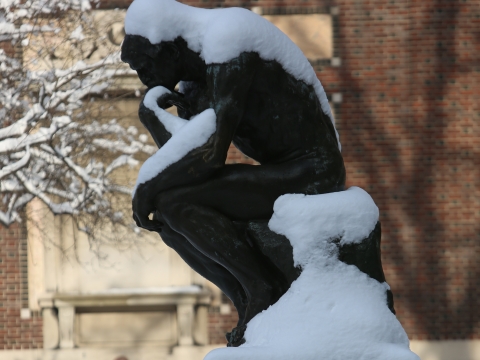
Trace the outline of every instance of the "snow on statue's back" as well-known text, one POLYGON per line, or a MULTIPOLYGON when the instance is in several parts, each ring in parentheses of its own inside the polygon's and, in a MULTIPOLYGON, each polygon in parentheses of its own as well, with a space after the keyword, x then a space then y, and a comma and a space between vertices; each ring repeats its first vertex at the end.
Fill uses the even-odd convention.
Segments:
POLYGON ((125 34, 143 36, 153 44, 157 44, 163 41, 171 41, 180 36, 186 41, 190 49, 200 54, 206 64, 225 63, 237 57, 243 52, 257 52, 263 60, 274 60, 281 64, 284 70, 296 78, 314 87, 316 94, 319 99, 323 112, 328 115, 334 126, 334 119, 325 92, 312 67, 302 52, 288 37, 272 24, 258 15, 248 10, 240 8, 214 9, 201 9, 188 6, 172 0, 135 0, 128 9, 125 21, 125 34))

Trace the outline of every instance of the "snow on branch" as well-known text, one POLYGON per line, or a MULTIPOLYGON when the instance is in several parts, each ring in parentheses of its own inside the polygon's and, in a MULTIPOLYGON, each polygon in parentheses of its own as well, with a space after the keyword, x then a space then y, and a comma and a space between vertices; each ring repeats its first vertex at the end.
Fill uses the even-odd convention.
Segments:
POLYGON ((128 227, 132 222, 121 215, 129 207, 119 207, 122 196, 128 199, 133 185, 123 173, 127 167, 138 166, 138 158, 153 154, 156 149, 145 143, 145 135, 140 135, 135 127, 126 128, 117 120, 106 121, 100 110, 96 117, 90 107, 96 104, 95 97, 102 96, 117 75, 130 72, 118 67, 120 63, 118 49, 95 59, 92 55, 99 41, 107 37, 102 33, 96 33, 90 11, 90 1, 84 0, 0 0, 0 42, 11 41, 12 46, 7 49, 0 44, 0 224, 7 226, 16 221, 21 221, 21 209, 34 198, 40 198, 54 214, 71 214, 77 221, 78 227, 93 236, 98 232, 94 227, 123 225, 128 227))

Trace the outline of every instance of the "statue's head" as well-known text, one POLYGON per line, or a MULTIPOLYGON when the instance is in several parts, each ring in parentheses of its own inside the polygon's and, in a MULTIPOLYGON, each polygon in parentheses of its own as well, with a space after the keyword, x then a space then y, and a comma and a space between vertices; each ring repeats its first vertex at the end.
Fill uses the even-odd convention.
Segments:
POLYGON ((126 36, 122 45, 121 56, 122 61, 128 63, 132 69, 136 70, 141 81, 149 88, 160 85, 172 90, 179 81, 183 80, 187 81, 197 79, 202 76, 202 71, 204 63, 200 56, 201 48, 201 40, 200 31, 206 26, 200 26, 199 19, 208 20, 204 14, 209 10, 193 8, 173 0, 134 0, 128 9, 125 21, 125 28, 126 36))
POLYGON ((199 9, 193 8, 173 0, 134 0, 128 9, 125 18, 125 33, 131 35, 139 35, 149 40, 153 45, 165 41, 172 41, 176 38, 182 35, 183 31, 189 27, 192 23, 191 18, 192 12, 196 13, 199 9))
POLYGON ((128 63, 133 70, 137 71, 138 76, 144 85, 150 88, 161 85, 173 91, 175 86, 181 79, 181 72, 178 46, 173 42, 164 42, 157 44, 153 44, 147 39, 138 35, 129 35, 127 34, 123 42, 121 50, 121 57, 122 61, 128 63))

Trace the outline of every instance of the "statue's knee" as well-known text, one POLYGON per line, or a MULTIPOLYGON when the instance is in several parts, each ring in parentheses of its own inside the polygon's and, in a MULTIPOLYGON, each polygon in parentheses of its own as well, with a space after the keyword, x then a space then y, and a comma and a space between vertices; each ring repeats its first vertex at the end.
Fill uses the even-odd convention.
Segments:
POLYGON ((155 200, 156 213, 161 222, 165 222, 166 221, 168 222, 172 215, 172 211, 173 213, 175 209, 175 201, 174 203, 173 198, 169 193, 165 192, 158 195, 157 196, 155 200))
POLYGON ((176 241, 176 235, 173 230, 169 227, 168 226, 164 226, 160 235, 164 243, 169 247, 175 249, 176 241))
POLYGON ((175 201, 175 197, 165 194, 160 200, 157 196, 157 203, 156 201, 157 209, 157 213, 159 213, 160 221, 168 223, 171 226, 176 227, 176 224, 187 216, 185 213, 188 204, 182 203, 175 201))
POLYGON ((181 199, 186 197, 184 196, 185 190, 182 188, 175 189, 171 189, 160 193, 156 196, 155 200, 156 208, 163 212, 163 211, 172 207, 176 204, 182 201, 181 199))

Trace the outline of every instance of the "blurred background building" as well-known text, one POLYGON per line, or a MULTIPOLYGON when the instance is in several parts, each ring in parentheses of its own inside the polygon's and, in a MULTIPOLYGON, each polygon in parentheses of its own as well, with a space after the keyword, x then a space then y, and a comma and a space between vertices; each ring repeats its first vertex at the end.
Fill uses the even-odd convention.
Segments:
MULTIPOLYGON (((393 291, 397 315, 412 342, 412 348, 424 360, 480 360, 480 352, 480 2, 476 0, 438 0, 424 1, 402 0, 351 1, 343 0, 232 1, 192 0, 186 4, 205 8, 239 6, 251 9, 275 24, 300 46, 314 67, 331 101, 347 170, 347 186, 360 186, 369 192, 379 207, 383 233, 382 258, 386 278, 393 291)), ((38 227, 27 221, 0 228, 0 359, 104 359, 108 360, 169 359, 201 359, 212 348, 225 345, 224 333, 236 325, 236 314, 229 301, 219 290, 191 270, 155 236, 147 235, 132 248, 104 247, 94 253, 67 217, 50 215, 37 200, 28 205, 36 211, 38 227)), ((107 110, 122 115, 128 123, 135 123, 141 86, 134 77, 126 76, 115 92, 123 97, 107 110)), ((100 0, 93 11, 110 24, 109 39, 116 47, 121 43, 123 18, 130 0, 100 0)), ((231 146, 228 162, 254 163, 231 146)), ((0 42, 0 46, 12 54, 17 50, 8 42, 0 42)))

